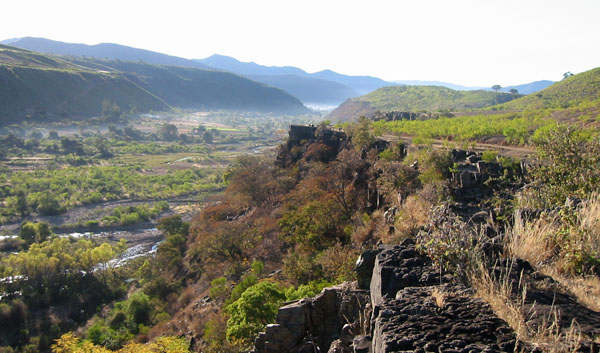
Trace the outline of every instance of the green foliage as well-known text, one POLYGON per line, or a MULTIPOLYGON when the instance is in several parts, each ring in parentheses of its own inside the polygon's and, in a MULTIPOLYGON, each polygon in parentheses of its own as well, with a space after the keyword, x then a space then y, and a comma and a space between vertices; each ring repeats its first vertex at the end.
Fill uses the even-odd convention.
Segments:
POLYGON ((165 201, 161 201, 151 205, 147 204, 132 206, 119 206, 114 209, 113 210, 110 216, 105 216, 102 220, 102 224, 113 224, 130 225, 142 222, 146 222, 156 218, 160 213, 169 209, 169 204, 165 201))
POLYGON ((274 321, 278 309, 284 301, 286 297, 281 287, 271 282, 263 281, 247 288, 237 300, 228 305, 225 309, 230 316, 227 322, 227 339, 231 342, 238 342, 244 346, 250 346, 257 333, 261 331, 267 324, 274 321))
POLYGON ((421 120, 403 120, 387 122, 383 121, 374 122, 373 126, 377 129, 403 135, 408 135, 418 139, 425 140, 433 138, 449 138, 460 141, 474 140, 485 137, 498 136, 505 136, 509 143, 524 144, 536 129, 555 124, 554 120, 550 119, 550 111, 534 111, 536 112, 471 115, 459 116, 450 118, 442 117, 437 119, 421 120))
MULTIPOLYGON (((176 234, 187 235, 189 228, 189 224, 182 221, 181 215, 174 215, 161 218, 158 223, 158 229, 168 235, 174 235, 176 234)), ((161 205, 162 210, 165 210, 164 205, 161 205)))
POLYGON ((286 299, 288 301, 296 300, 315 296, 320 293, 323 289, 327 287, 332 286, 332 283, 325 280, 318 281, 311 281, 306 284, 300 285, 296 288, 294 287, 290 287, 284 290, 286 299))
POLYGON ((321 249, 333 244, 337 241, 346 241, 349 235, 346 231, 345 227, 349 219, 344 209, 340 203, 333 198, 327 197, 308 202, 302 205, 288 204, 287 209, 279 222, 283 236, 290 242, 313 249, 321 249))
POLYGON ((453 162, 452 157, 449 151, 439 150, 430 148, 426 148, 419 151, 412 156, 418 163, 419 173, 420 171, 418 178, 422 184, 426 184, 436 182, 447 180, 450 176, 450 169, 453 168, 453 162))
POLYGON ((546 207, 550 207, 563 204, 568 197, 572 196, 586 198, 593 192, 598 190, 600 185, 600 172, 597 167, 600 162, 600 138, 590 136, 589 131, 579 129, 571 125, 560 125, 539 135, 535 141, 538 152, 538 158, 542 161, 531 172, 535 188, 533 192, 536 200, 546 207))
MULTIPOLYGON (((86 166, 82 167, 72 167, 55 170, 49 170, 39 169, 32 172, 15 172, 5 175, 6 179, 13 187, 6 196, 6 204, 0 204, 0 214, 5 220, 14 218, 18 208, 17 196, 21 190, 27 190, 27 206, 31 209, 50 215, 59 213, 78 205, 96 202, 101 199, 108 200, 114 200, 133 197, 146 198, 161 198, 182 195, 215 187, 214 177, 206 171, 195 169, 191 169, 171 171, 163 175, 154 175, 143 173, 138 167, 132 166, 123 167, 117 166, 86 166)), ((159 202, 154 210, 147 210, 151 213, 156 211, 165 205, 159 202)))
POLYGON ((596 68, 576 75, 570 76, 540 91, 501 105, 496 108, 506 110, 525 110, 548 109, 562 109, 570 107, 582 107, 587 104, 591 104, 597 107, 600 102, 600 68, 596 68))
POLYGON ((211 281, 211 286, 209 291, 210 295, 210 297, 214 300, 219 300, 225 297, 226 294, 228 289, 228 283, 226 278, 224 277, 218 277, 211 281))
POLYGON ((460 275, 465 276, 476 262, 475 260, 480 260, 483 255, 481 248, 482 240, 480 235, 466 223, 457 216, 449 212, 445 208, 438 207, 432 211, 431 215, 433 220, 428 229, 420 231, 416 239, 417 249, 427 254, 441 270, 447 271, 451 271, 460 275))
POLYGON ((21 224, 21 228, 19 232, 19 237, 25 241, 27 245, 34 243, 42 243, 54 234, 47 223, 43 222, 39 223, 35 223, 27 221, 21 224))
POLYGON ((163 140, 170 141, 174 141, 178 139, 179 138, 178 131, 177 127, 175 125, 171 124, 164 124, 159 128, 158 133, 159 137, 163 140))
POLYGON ((487 150, 483 152, 482 156, 482 160, 486 162, 495 162, 497 158, 499 152, 491 150, 487 150))
POLYGON ((369 148, 373 144, 375 140, 372 132, 371 121, 364 116, 360 116, 357 123, 349 125, 346 130, 348 133, 355 148, 359 150, 362 148, 369 148))
MULTIPOLYGON (((381 88, 360 97, 354 98, 343 104, 337 110, 341 112, 348 108, 347 112, 357 117, 356 111, 363 114, 378 111, 400 111, 415 112, 426 111, 430 112, 447 111, 461 111, 486 107, 510 101, 516 97, 512 93, 492 92, 483 90, 467 91, 460 91, 438 86, 390 86, 381 88), (353 110, 349 107, 357 107, 353 110)), ((333 115, 337 116, 335 110, 333 115)))
POLYGON ((83 240, 73 241, 67 238, 56 238, 40 243, 32 243, 28 250, 13 254, 1 260, 0 265, 5 268, 8 276, 24 276, 16 284, 26 300, 30 303, 38 305, 40 302, 51 301, 61 296, 77 295, 83 289, 78 286, 84 285, 81 279, 96 277, 102 280, 103 272, 108 270, 107 266, 97 266, 106 263, 116 256, 117 251, 107 243, 95 246, 90 240, 83 240), (93 273, 92 277, 86 275, 93 273))

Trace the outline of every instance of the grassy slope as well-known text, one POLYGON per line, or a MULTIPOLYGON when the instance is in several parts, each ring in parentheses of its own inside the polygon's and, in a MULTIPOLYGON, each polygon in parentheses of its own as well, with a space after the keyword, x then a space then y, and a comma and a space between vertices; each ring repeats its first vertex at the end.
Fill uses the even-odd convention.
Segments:
POLYGON ((485 91, 481 90, 475 91, 460 91, 438 86, 393 86, 381 88, 363 96, 348 100, 332 113, 330 117, 336 120, 349 120, 357 118, 359 114, 372 116, 376 110, 386 111, 390 110, 415 112, 420 111, 428 111, 433 112, 442 110, 457 111, 481 108, 513 100, 515 96, 509 93, 485 91))
POLYGON ((103 100, 111 100, 125 112, 134 106, 138 112, 167 109, 171 106, 186 108, 231 109, 283 113, 306 113, 307 109, 295 98, 281 90, 228 73, 170 66, 162 66, 116 61, 87 59, 46 55, 6 46, 0 45, 0 124, 7 124, 25 119, 41 121, 57 120, 62 118, 77 119, 100 115, 103 100))
POLYGON ((506 103, 488 108, 500 114, 489 114, 469 115, 422 121, 410 121, 378 122, 374 125, 383 131, 388 131, 405 135, 429 138, 445 138, 469 140, 503 136, 507 142, 525 144, 537 128, 553 126, 556 120, 563 123, 582 123, 591 128, 598 127, 600 118, 600 67, 571 77, 555 84, 541 91, 506 103))
POLYGON ((523 97, 494 107, 496 110, 525 110, 566 108, 577 106, 585 102, 592 102, 600 103, 600 68, 596 68, 570 77, 554 84, 541 91, 523 97))

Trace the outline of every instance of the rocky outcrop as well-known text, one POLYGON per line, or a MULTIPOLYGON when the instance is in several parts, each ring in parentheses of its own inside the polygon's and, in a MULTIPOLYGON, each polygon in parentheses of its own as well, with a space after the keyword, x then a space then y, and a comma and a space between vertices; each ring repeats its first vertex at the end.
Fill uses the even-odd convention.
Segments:
POLYGON ((400 245, 381 251, 375 258, 370 287, 371 303, 373 307, 380 305, 387 299, 394 298, 399 290, 406 287, 432 285, 450 281, 452 277, 446 276, 441 276, 439 271, 434 268, 430 259, 420 254, 416 251, 414 242, 408 238, 400 245))
POLYGON ((260 333, 256 340, 253 352, 257 353, 316 352, 327 352, 332 347, 333 351, 346 352, 352 344, 353 338, 362 332, 361 322, 366 323, 370 308, 368 291, 358 288, 355 283, 345 283, 334 287, 324 289, 318 296, 290 303, 280 308, 276 320, 276 324, 268 325, 265 332, 260 333))
POLYGON ((433 265, 430 259, 416 251, 413 240, 406 240, 398 246, 377 249, 364 252, 357 262, 358 283, 345 283, 339 286, 324 289, 317 297, 291 303, 279 309, 275 324, 269 325, 256 339, 254 353, 315 352, 348 353, 355 352, 389 353, 405 351, 426 352, 512 352, 517 344, 515 335, 511 328, 494 314, 488 305, 479 299, 475 299, 471 290, 455 282, 453 276, 439 272, 433 265))
POLYGON ((473 297, 469 290, 459 285, 439 286, 407 287, 397 292, 395 299, 388 299, 374 308, 372 323, 372 353, 382 353, 406 351, 421 352, 513 352, 517 343, 514 332, 505 322, 497 317, 486 303, 473 297))

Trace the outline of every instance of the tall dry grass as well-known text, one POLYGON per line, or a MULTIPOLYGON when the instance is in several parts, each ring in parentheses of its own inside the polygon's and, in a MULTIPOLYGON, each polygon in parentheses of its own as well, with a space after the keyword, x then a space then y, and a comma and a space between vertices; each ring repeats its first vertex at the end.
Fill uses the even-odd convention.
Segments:
POLYGON ((542 318, 541 323, 530 326, 529 321, 537 316, 535 305, 528 308, 524 305, 527 294, 527 287, 520 277, 518 284, 511 280, 507 274, 501 274, 498 278, 494 278, 482 263, 472 273, 470 279, 472 286, 475 290, 478 297, 489 303, 493 311, 501 318, 515 331, 518 340, 527 344, 541 348, 544 352, 553 353, 565 353, 576 352, 582 339, 582 335, 578 331, 576 323, 572 323, 569 330, 563 331, 559 325, 557 309, 553 308, 548 315, 542 318))

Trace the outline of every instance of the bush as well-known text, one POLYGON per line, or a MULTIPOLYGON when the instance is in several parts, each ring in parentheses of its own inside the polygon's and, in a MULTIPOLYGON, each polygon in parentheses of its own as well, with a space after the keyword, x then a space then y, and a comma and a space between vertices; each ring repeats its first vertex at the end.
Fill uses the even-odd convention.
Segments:
POLYGON ((240 298, 228 305, 225 310, 230 316, 227 322, 227 339, 231 342, 239 342, 244 347, 250 347, 257 334, 268 324, 274 322, 278 309, 285 300, 285 295, 282 289, 275 283, 263 281, 256 284, 246 289, 243 293, 240 298))
POLYGON ((568 197, 586 198, 594 192, 599 190, 600 182, 600 141, 600 137, 591 137, 589 132, 570 125, 560 125, 539 136, 535 141, 538 151, 540 162, 531 172, 533 180, 532 195, 534 200, 538 200, 539 206, 550 207, 562 205, 568 197))

